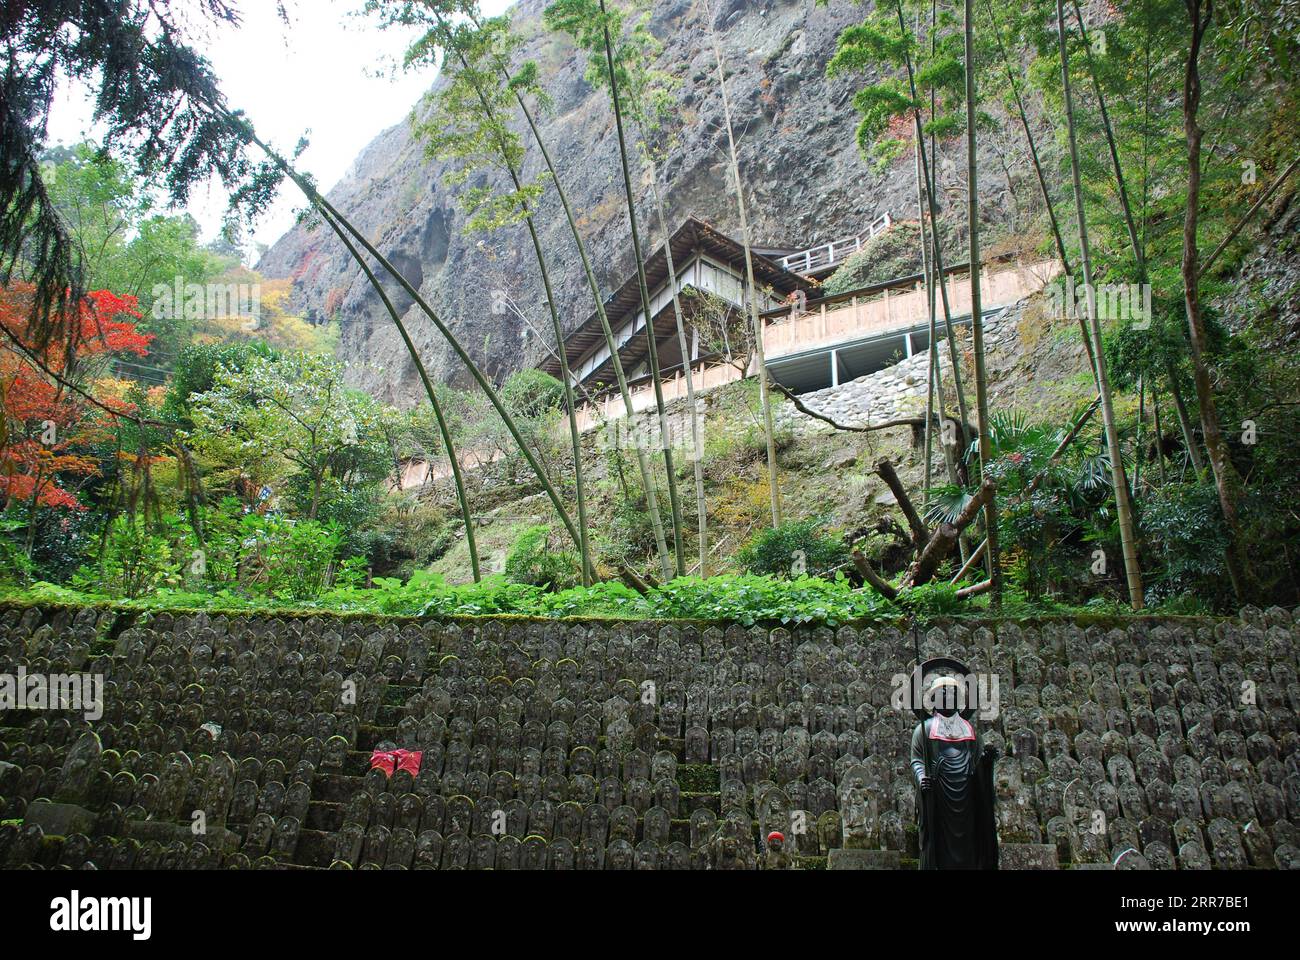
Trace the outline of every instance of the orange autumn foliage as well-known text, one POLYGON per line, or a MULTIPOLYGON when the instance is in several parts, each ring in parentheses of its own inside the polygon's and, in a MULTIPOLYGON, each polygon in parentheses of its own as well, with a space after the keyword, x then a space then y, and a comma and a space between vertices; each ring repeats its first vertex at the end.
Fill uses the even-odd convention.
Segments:
MULTIPOLYGON (((97 357, 107 358, 123 352, 146 357, 152 336, 138 331, 131 319, 139 319, 136 299, 99 291, 88 294, 78 307, 70 325, 72 341, 40 345, 29 329, 33 291, 29 284, 16 283, 0 289, 0 496, 6 508, 12 502, 32 503, 38 506, 82 510, 86 507, 60 483, 63 478, 93 476, 99 472, 99 462, 86 449, 107 436, 105 418, 112 415, 94 407, 59 379, 76 383, 97 357)), ((135 405, 111 395, 99 399, 104 406, 128 415, 134 412, 135 405)))

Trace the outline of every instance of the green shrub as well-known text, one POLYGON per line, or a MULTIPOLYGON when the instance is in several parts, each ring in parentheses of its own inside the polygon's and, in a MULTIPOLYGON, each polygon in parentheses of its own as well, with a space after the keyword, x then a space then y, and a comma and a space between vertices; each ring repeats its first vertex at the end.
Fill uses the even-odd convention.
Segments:
MULTIPOLYGON (((767 439, 765 430, 757 425, 748 426, 739 441, 740 448, 744 451, 745 458, 752 460, 757 460, 767 457, 767 439)), ((776 427, 774 431, 774 442, 777 453, 781 453, 793 446, 795 439, 793 429, 788 427, 776 427)), ((708 444, 704 453, 708 456, 708 444)))
MULTIPOLYGON (((608 537, 604 544, 604 556, 607 561, 629 565, 637 564, 656 548, 653 525, 649 512, 641 507, 641 503, 633 504, 619 499, 608 529, 608 537)), ((661 495, 661 503, 666 501, 666 495, 661 495)))
POLYGON ((18 520, 0 516, 0 583, 11 584, 24 584, 30 582, 33 566, 19 542, 18 534, 26 528, 26 524, 18 520))
POLYGON ((135 599, 165 586, 176 586, 181 582, 183 565, 172 545, 179 540, 179 523, 157 526, 146 523, 142 518, 118 515, 105 532, 102 553, 97 563, 81 567, 72 578, 73 588, 106 593, 111 596, 135 599))
POLYGON ((1225 566, 1225 555, 1228 539, 1215 487, 1211 484, 1168 484, 1154 492, 1146 503, 1142 518, 1143 531, 1159 548, 1158 554, 1163 562, 1163 569, 1154 577, 1148 577, 1148 589, 1155 601, 1166 600, 1185 594, 1197 596, 1215 606, 1231 605, 1233 597, 1225 566))
MULTIPOLYGON (((897 616, 898 611, 873 591, 855 590, 844 577, 828 580, 806 577, 792 581, 753 575, 677 579, 643 596, 614 581, 552 593, 533 585, 509 582, 505 575, 488 576, 480 584, 451 585, 438 575, 421 571, 407 582, 377 577, 368 589, 353 579, 306 601, 289 599, 284 594, 255 596, 228 590, 200 592, 165 589, 123 605, 135 609, 201 609, 226 611, 322 609, 336 612, 408 616, 465 616, 608 617, 639 620, 682 619, 740 623, 749 626, 759 623, 820 623, 834 627, 850 621, 897 616)), ((83 604, 122 599, 101 593, 83 592, 39 583, 19 591, 0 589, 0 599, 20 598, 30 602, 83 604)))
POLYGON ((890 229, 872 238, 859 253, 853 255, 826 280, 823 290, 826 295, 833 295, 921 273, 919 224, 908 221, 894 224, 890 229))
POLYGON ((897 604, 919 620, 958 615, 969 612, 969 608, 966 602, 958 598, 959 586, 940 581, 930 583, 903 591, 898 598, 897 604))
POLYGON ((748 627, 761 622, 800 623, 820 622, 830 626, 880 615, 889 611, 889 603, 873 591, 855 590, 845 578, 828 580, 806 577, 791 581, 751 575, 747 576, 718 576, 707 579, 681 578, 653 591, 649 598, 653 618, 714 620, 740 623, 748 627))
POLYGON ((813 517, 798 521, 789 521, 778 527, 765 530, 755 535, 738 553, 737 557, 750 573, 780 576, 795 576, 830 573, 850 561, 850 551, 841 533, 824 530, 825 517, 813 517))
POLYGON ((562 548, 558 542, 553 542, 552 529, 545 524, 528 528, 516 541, 507 556, 504 573, 510 583, 535 586, 553 590, 565 590, 581 582, 581 563, 576 552, 562 548))
POLYGON ((564 405, 565 394, 562 382, 541 370, 531 368, 517 372, 506 380, 500 392, 501 399, 512 415, 529 419, 536 419, 550 414, 564 405))
POLYGON ((650 608, 645 598, 621 582, 613 581, 598 583, 588 588, 578 587, 558 593, 543 595, 538 602, 548 616, 561 617, 594 616, 608 617, 641 618, 647 616, 650 608))
POLYGON ((337 571, 335 564, 344 540, 344 531, 335 524, 327 525, 308 520, 294 522, 275 516, 262 517, 254 514, 245 517, 242 525, 245 552, 242 567, 251 571, 245 585, 279 599, 301 601, 315 599, 334 582, 337 571))

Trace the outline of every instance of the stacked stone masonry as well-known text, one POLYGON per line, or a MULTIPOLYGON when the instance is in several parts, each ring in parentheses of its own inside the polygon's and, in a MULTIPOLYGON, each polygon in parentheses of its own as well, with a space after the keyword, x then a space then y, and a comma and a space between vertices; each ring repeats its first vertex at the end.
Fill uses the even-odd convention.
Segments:
POLYGON ((995 767, 999 834, 1006 866, 1181 869, 1294 867, 1300 864, 1300 783, 1296 613, 1247 609, 1235 620, 1133 621, 1084 626, 1068 621, 900 629, 892 626, 774 629, 654 623, 448 622, 117 613, 98 610, 0 608, 0 675, 102 674, 102 717, 87 721, 80 711, 0 711, 0 867, 38 869, 692 869, 823 868, 855 850, 889 865, 915 866, 914 791, 905 757, 913 718, 890 705, 897 680, 921 656, 955 655, 998 681, 999 711, 981 729, 1002 754, 995 767), (377 747, 423 751, 419 774, 369 770, 377 747), (775 829, 789 838, 785 856, 763 853, 759 840, 775 829))

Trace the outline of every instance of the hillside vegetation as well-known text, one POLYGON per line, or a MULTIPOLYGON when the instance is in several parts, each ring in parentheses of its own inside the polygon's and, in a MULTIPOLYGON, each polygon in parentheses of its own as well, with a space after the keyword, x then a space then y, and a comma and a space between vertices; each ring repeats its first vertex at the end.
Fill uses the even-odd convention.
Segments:
MULTIPOLYGON (((845 622, 859 617, 1089 609, 1202 613, 1297 602, 1300 374, 1295 11, 1259 1, 1146 0, 774 5, 771 19, 748 6, 561 0, 490 19, 464 0, 376 1, 365 7, 383 26, 417 32, 407 65, 442 72, 399 139, 408 177, 348 185, 338 206, 215 91, 218 84, 179 28, 156 37, 114 20, 99 44, 40 46, 64 26, 59 9, 31 8, 1 29, 32 75, 1 144, 13 159, 0 218, 0 582, 7 597, 227 609, 258 607, 845 622), (765 242, 777 193, 827 212, 800 219, 810 240, 848 211, 865 214, 878 184, 898 223, 823 284, 826 293, 920 272, 933 304, 932 352, 880 377, 904 394, 891 422, 819 414, 768 377, 750 304, 719 312, 716 331, 751 377, 733 386, 580 433, 585 386, 535 370, 525 360, 557 348, 575 317, 605 319, 611 278, 629 276, 683 211, 723 212, 746 248, 765 242), (262 210, 281 185, 295 188, 311 209, 291 246, 291 278, 269 281, 232 259, 233 238, 205 247, 177 207, 204 175, 221 177, 245 213, 262 210), (139 62, 142 48, 182 66, 134 86, 103 80, 102 109, 119 131, 100 145, 46 151, 49 76, 139 62), (1040 296, 962 328, 934 278, 969 260, 971 300, 991 259, 1056 258, 1066 274, 1040 296), (825 91, 816 116, 791 115, 793 92, 810 74, 825 91), (214 288, 257 289, 258 309, 246 312, 212 300, 214 288), (448 265, 475 295, 457 300, 429 263, 448 265), (790 143, 811 135, 827 162, 808 169, 790 143), (150 108, 159 91, 175 98, 175 124, 150 108)), ((632 411, 614 335, 602 333, 616 360, 608 397, 632 411)), ((646 367, 657 376, 659 341, 646 338, 646 367)))

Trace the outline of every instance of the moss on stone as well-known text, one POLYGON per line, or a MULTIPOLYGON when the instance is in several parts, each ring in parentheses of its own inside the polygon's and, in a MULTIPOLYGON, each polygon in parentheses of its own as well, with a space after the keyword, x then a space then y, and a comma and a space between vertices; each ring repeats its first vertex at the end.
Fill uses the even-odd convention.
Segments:
POLYGON ((824 870, 828 869, 828 857, 796 856, 791 859, 795 865, 796 869, 803 870, 824 870))
POLYGON ((682 764, 678 766, 676 779, 683 795, 692 794, 717 794, 720 789, 719 771, 716 767, 706 764, 682 764))

